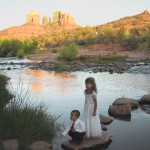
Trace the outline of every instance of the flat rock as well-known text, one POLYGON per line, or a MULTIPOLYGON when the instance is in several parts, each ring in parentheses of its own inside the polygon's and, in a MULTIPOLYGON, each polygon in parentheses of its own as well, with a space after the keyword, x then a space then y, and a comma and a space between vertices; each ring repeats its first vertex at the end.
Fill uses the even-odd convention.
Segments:
POLYGON ((130 108, 135 108, 139 107, 139 102, 138 101, 133 99, 127 98, 121 97, 123 98, 120 98, 116 99, 113 103, 113 105, 129 105, 132 107, 130 108))
POLYGON ((107 125, 111 124, 111 123, 113 120, 111 117, 105 116, 101 114, 98 116, 100 116, 101 124, 107 125))
POLYGON ((130 116, 131 114, 131 106, 129 105, 115 105, 113 106, 112 104, 110 107, 109 105, 109 110, 108 111, 110 115, 115 116, 130 116))
POLYGON ((145 95, 140 99, 139 103, 142 104, 150 104, 150 94, 146 95, 145 95))
POLYGON ((95 148, 97 146, 103 145, 109 142, 109 141, 111 137, 111 136, 107 131, 103 131, 102 134, 102 136, 98 138, 89 138, 91 139, 84 138, 83 143, 82 143, 78 145, 75 143, 71 143, 68 141, 64 142, 61 146, 63 149, 70 150, 83 150, 95 148))
POLYGON ((2 142, 4 149, 5 150, 19 150, 19 146, 18 141, 17 139, 10 139, 12 140, 2 141, 2 142))
POLYGON ((38 142, 31 143, 29 146, 29 150, 51 150, 52 149, 52 145, 47 142, 43 141, 36 141, 38 142))
POLYGON ((106 125, 102 124, 101 123, 101 127, 103 131, 107 131, 108 130, 106 125))

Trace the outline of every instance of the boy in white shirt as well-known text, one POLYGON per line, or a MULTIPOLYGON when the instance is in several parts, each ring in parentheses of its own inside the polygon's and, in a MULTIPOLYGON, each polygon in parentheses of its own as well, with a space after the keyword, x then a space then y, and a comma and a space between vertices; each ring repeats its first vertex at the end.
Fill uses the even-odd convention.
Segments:
POLYGON ((81 113, 77 110, 73 110, 71 113, 70 118, 71 121, 66 129, 62 134, 64 135, 62 136, 66 136, 68 132, 68 135, 72 137, 72 141, 71 139, 70 142, 74 142, 75 141, 79 143, 83 141, 83 138, 85 134, 85 124, 81 121, 79 120, 80 114, 81 113))

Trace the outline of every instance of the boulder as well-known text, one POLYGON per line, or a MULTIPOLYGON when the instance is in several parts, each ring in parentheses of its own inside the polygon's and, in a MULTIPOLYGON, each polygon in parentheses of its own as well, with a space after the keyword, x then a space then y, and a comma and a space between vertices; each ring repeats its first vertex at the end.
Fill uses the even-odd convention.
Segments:
POLYGON ((19 150, 19 146, 18 141, 17 139, 10 139, 12 140, 2 141, 2 144, 4 148, 4 150, 19 150))
POLYGON ((150 104, 150 94, 146 95, 145 95, 140 99, 139 103, 142 104, 150 104))
POLYGON ((29 146, 29 150, 51 150, 52 149, 52 145, 47 142, 43 141, 36 141, 38 142, 31 143, 29 146))
POLYGON ((138 101, 133 99, 127 98, 121 97, 123 98, 120 98, 116 99, 113 103, 113 105, 129 105, 132 107, 130 108, 135 108, 139 107, 139 102, 138 101))
POLYGON ((108 111, 110 115, 115 116, 130 116, 131 114, 131 106, 129 105, 111 105, 110 107, 109 105, 109 110, 108 111))
POLYGON ((98 116, 100 116, 101 124, 107 125, 111 124, 111 123, 113 120, 111 117, 105 116, 101 114, 98 116))
POLYGON ((83 142, 82 143, 78 145, 75 143, 71 143, 68 141, 64 142, 61 146, 63 149, 72 150, 81 150, 92 149, 98 146, 103 145, 109 142, 109 141, 111 137, 111 136, 107 131, 103 131, 102 134, 102 136, 98 138, 89 138, 91 139, 84 138, 83 142))

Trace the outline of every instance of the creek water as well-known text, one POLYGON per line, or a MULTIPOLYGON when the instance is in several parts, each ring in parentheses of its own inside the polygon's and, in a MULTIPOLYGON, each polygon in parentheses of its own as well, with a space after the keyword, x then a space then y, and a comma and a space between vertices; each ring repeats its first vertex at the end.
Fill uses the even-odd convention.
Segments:
MULTIPOLYGON (((27 68, 20 68, 21 69, 16 69, 5 72, 11 79, 11 83, 15 89, 18 85, 19 80, 21 80, 24 91, 29 91, 30 95, 30 100, 34 103, 38 103, 42 100, 47 106, 50 113, 58 116, 61 115, 59 121, 67 124, 69 120, 69 117, 71 110, 76 109, 82 111, 84 103, 84 91, 85 87, 84 82, 87 77, 91 76, 95 78, 97 84, 98 92, 98 110, 100 114, 108 115, 108 108, 116 98, 123 97, 132 98, 138 100, 145 94, 150 94, 150 74, 137 73, 132 73, 128 72, 121 74, 110 74, 106 72, 102 73, 95 73, 83 72, 61 73, 51 72, 40 70, 31 70, 27 68)), ((115 118, 111 125, 108 126, 108 130, 112 135, 112 142, 103 149, 112 150, 150 150, 150 141, 149 143, 150 135, 150 109, 148 105, 145 110, 139 109, 132 111, 132 115, 130 119, 123 120, 115 118)), ((54 149, 59 150, 60 145, 54 149)))

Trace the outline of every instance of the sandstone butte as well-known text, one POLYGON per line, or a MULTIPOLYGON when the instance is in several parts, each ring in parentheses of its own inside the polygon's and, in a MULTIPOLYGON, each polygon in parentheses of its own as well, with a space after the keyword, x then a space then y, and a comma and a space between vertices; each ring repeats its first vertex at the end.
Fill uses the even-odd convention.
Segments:
POLYGON ((40 15, 39 13, 35 11, 32 11, 28 13, 26 19, 26 23, 22 25, 18 26, 11 27, 0 31, 0 38, 11 38, 22 39, 32 37, 34 37, 45 34, 45 33, 50 31, 50 30, 55 28, 57 30, 55 31, 60 31, 64 29, 69 29, 67 30, 73 29, 77 27, 76 23, 74 19, 70 14, 63 12, 54 12, 53 18, 53 22, 51 18, 47 18, 49 17, 46 15, 42 18, 42 25, 40 22, 40 15))
MULTIPOLYGON (((45 15, 42 19, 42 23, 40 23, 40 14, 34 11, 32 11, 27 14, 27 20, 25 24, 18 26, 16 26, 0 31, 0 38, 14 38, 21 39, 25 38, 34 37, 45 34, 45 33, 53 31, 57 32, 61 32, 63 29, 70 30, 77 28, 78 26, 75 21, 73 17, 69 14, 64 12, 60 12, 58 11, 53 13, 53 19, 45 15)), ((148 25, 150 25, 150 14, 147 10, 143 12, 143 13, 128 17, 125 17, 118 20, 107 23, 108 24, 99 25, 93 28, 106 27, 110 27, 116 30, 118 30, 120 27, 124 27, 126 30, 127 31, 133 28, 139 28, 144 27, 148 25)))

